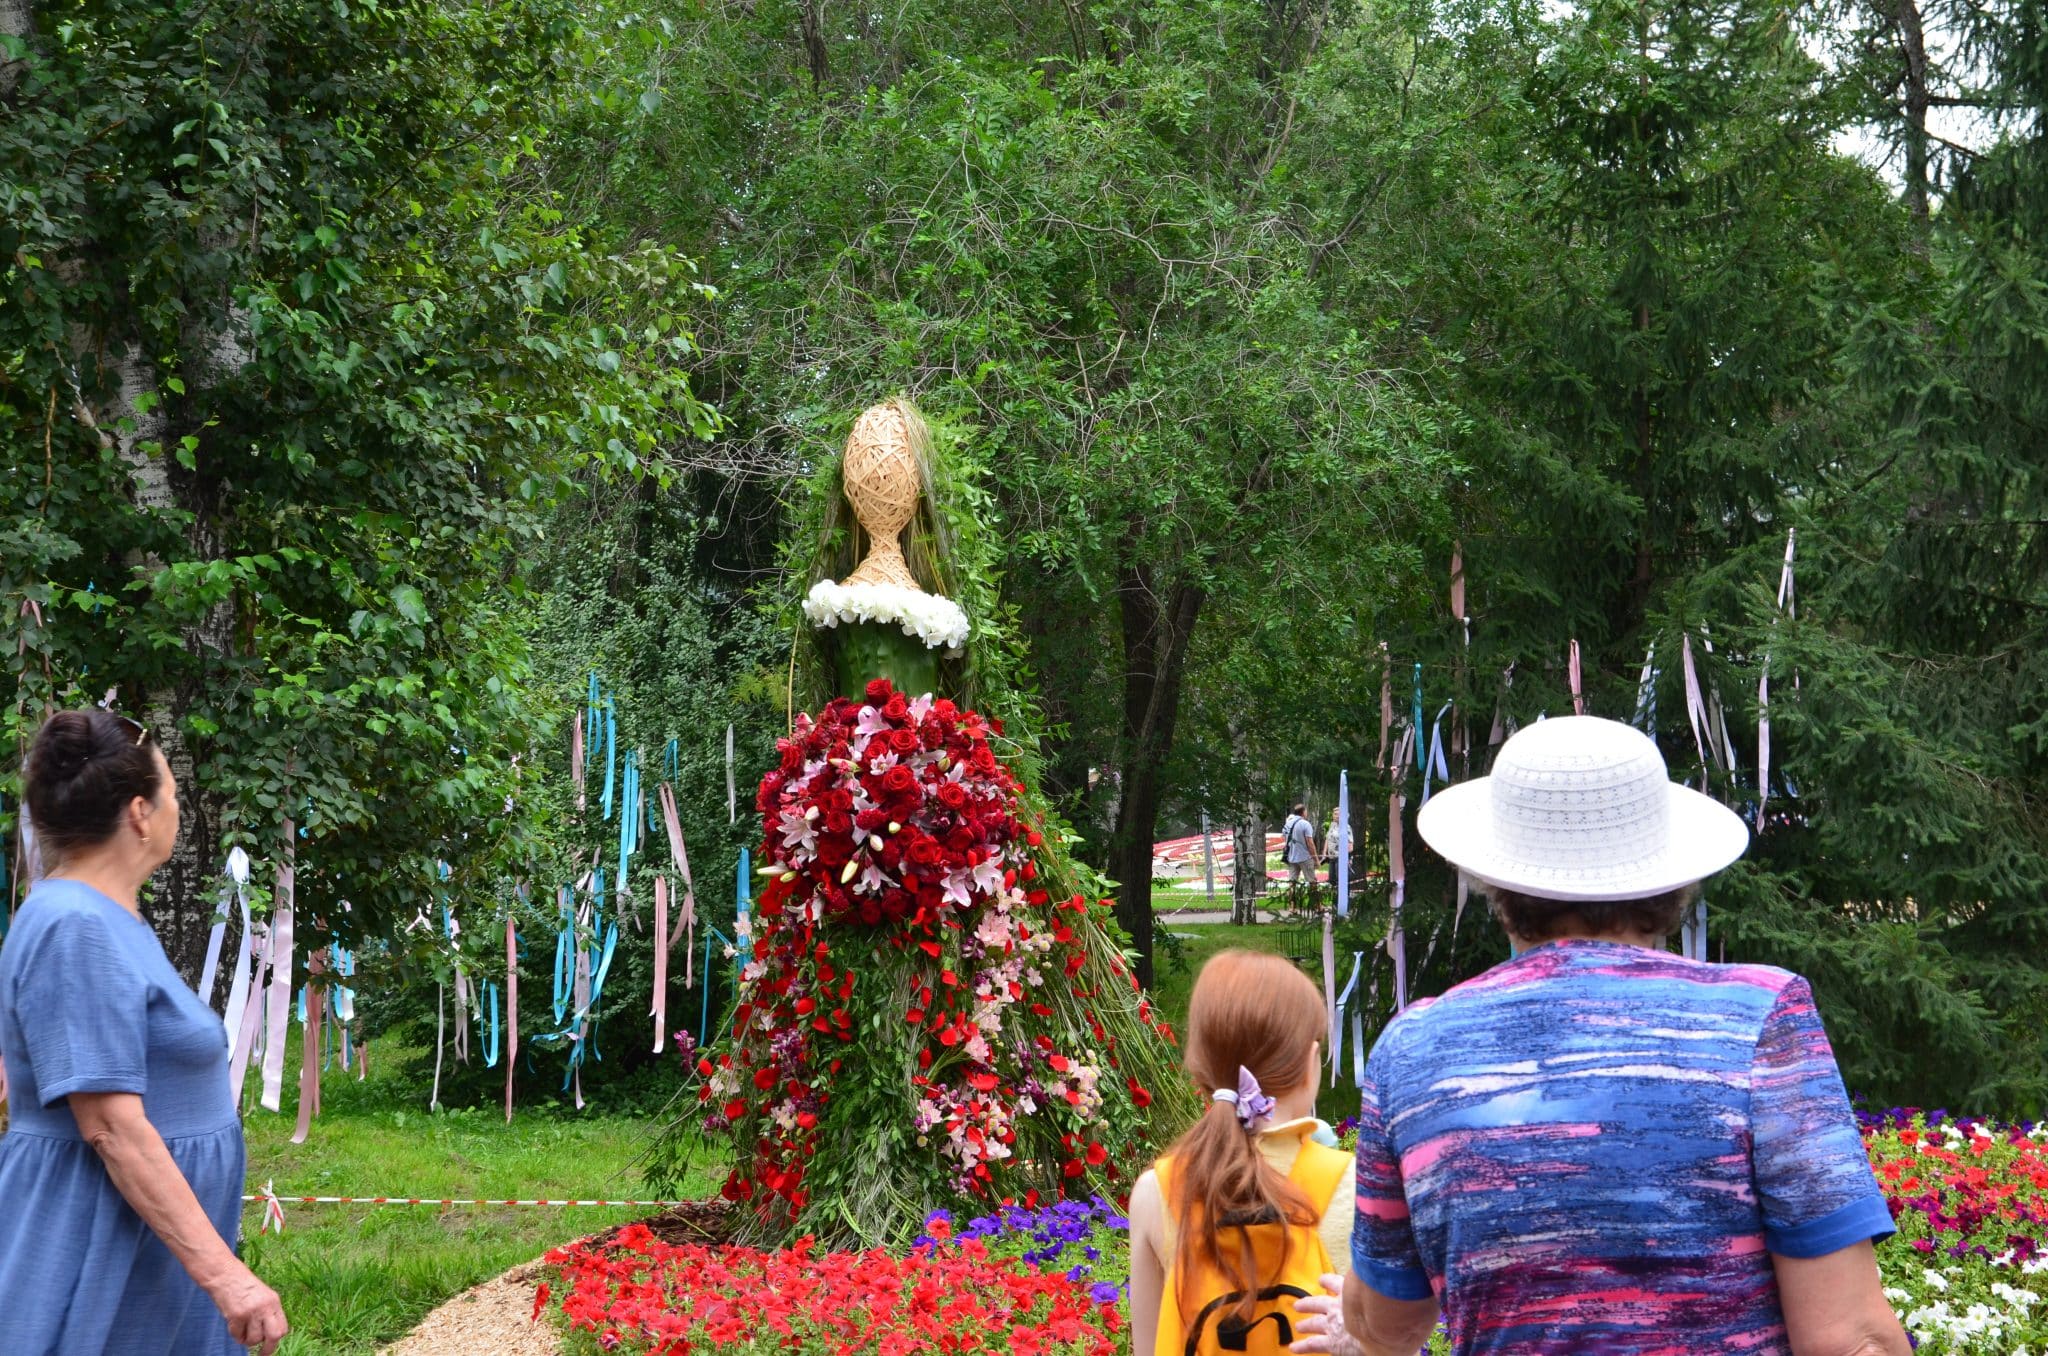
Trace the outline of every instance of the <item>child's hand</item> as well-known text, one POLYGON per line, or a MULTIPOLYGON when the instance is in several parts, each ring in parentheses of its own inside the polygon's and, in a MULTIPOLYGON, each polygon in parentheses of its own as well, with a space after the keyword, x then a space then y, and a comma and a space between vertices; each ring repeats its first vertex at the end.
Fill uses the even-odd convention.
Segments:
POLYGON ((1308 1297, 1296 1301, 1296 1339, 1288 1349, 1299 1356, 1353 1356, 1361 1350, 1344 1328, 1341 1295, 1343 1276, 1325 1273, 1320 1281, 1328 1294, 1308 1297))

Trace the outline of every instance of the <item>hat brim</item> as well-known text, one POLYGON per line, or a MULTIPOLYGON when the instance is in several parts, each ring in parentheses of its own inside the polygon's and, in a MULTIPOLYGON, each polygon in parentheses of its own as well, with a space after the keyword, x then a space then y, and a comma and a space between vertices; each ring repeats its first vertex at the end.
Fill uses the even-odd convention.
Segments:
POLYGON ((1433 850, 1464 872, 1484 883, 1540 898, 1592 902, 1644 898, 1693 884, 1718 872, 1740 857, 1749 843, 1749 828, 1742 818, 1711 797, 1677 784, 1668 784, 1669 818, 1666 842, 1661 850, 1627 864, 1625 868, 1588 877, 1584 872, 1547 867, 1526 861, 1504 850, 1495 834, 1490 778, 1479 778, 1438 790, 1418 812, 1417 831, 1433 850))

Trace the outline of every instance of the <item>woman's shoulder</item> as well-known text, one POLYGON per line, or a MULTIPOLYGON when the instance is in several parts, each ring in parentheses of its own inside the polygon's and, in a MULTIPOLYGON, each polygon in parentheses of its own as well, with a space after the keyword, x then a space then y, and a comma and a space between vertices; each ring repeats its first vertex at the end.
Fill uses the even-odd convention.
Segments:
POLYGON ((97 889, 75 880, 47 878, 34 883, 14 917, 0 955, 13 952, 19 955, 49 948, 78 946, 90 951, 121 949, 130 934, 130 926, 141 921, 97 889))

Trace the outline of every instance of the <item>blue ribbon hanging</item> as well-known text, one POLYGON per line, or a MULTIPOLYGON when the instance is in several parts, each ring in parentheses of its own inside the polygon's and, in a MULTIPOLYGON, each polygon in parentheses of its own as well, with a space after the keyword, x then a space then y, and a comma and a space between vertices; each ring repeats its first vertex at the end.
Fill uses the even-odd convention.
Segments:
POLYGON ((631 856, 636 847, 638 776, 637 753, 629 748, 624 758, 621 785, 621 800, 622 812, 619 816, 618 873, 619 886, 623 889, 627 879, 631 856))
POLYGON ((748 931, 747 919, 750 909, 750 889, 751 869, 749 848, 742 846, 739 853, 737 875, 736 914, 736 931, 748 931))
POLYGON ((1438 778, 1448 784, 1449 778, 1442 740, 1441 722, 1452 706, 1453 702, 1446 702, 1437 714, 1432 724, 1427 754, 1423 766, 1424 776, 1421 803, 1426 804, 1432 792, 1432 777, 1438 778))
POLYGON ((1415 741, 1415 753, 1419 769, 1426 773, 1428 765, 1423 735, 1424 709, 1423 682, 1422 678, 1423 666, 1419 661, 1414 666, 1414 686, 1412 704, 1412 725, 1415 741))
POLYGON ((1336 888, 1336 911, 1339 917, 1348 916, 1350 847, 1350 823, 1347 770, 1340 770, 1340 785, 1336 815, 1333 851, 1337 854, 1332 873, 1333 882, 1336 888))
POLYGON ((595 1026, 589 1020, 590 1014, 595 1011, 601 999, 603 985, 617 946, 618 930, 615 922, 609 927, 601 952, 594 945, 591 955, 594 962, 589 1000, 586 1006, 575 1014, 568 1026, 554 1036, 573 1035, 563 1089, 568 1089, 575 1073, 584 1060, 587 1049, 594 1057, 601 1059, 595 1052, 595 1026))
POLYGON ((587 702, 585 716, 585 746, 594 758, 598 746, 602 701, 600 684, 597 672, 593 669, 590 673, 587 692, 587 702))
POLYGON ((484 1052, 486 1067, 493 1068, 497 1065, 500 1054, 500 1026, 499 985, 494 981, 485 981, 488 998, 489 1022, 484 1052))
POLYGON ((617 745, 616 715, 611 699, 607 698, 605 702, 604 723, 604 734, 606 750, 605 784, 602 799, 604 817, 608 822, 613 816, 617 745))
POLYGON ((553 1009, 557 1024, 565 1022, 573 987, 573 970, 574 926, 573 907, 567 887, 562 887, 558 900, 561 912, 562 928, 557 935, 553 987, 553 1009))

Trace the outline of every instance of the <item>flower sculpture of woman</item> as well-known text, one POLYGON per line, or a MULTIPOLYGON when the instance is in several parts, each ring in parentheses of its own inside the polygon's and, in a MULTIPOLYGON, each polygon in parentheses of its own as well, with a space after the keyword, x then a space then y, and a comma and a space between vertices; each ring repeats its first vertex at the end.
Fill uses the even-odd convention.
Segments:
POLYGON ((891 401, 860 416, 842 461, 843 492, 860 522, 867 554, 843 581, 820 580, 804 603, 811 625, 833 635, 832 699, 814 714, 798 714, 756 799, 765 830, 752 952, 744 961, 730 1035, 699 1061, 706 1129, 733 1133, 735 1161, 724 1194, 751 1206, 749 1234, 760 1241, 805 1232, 831 1243, 904 1243, 936 1208, 1111 1193, 1141 1165, 1155 1110, 1177 1124, 1191 1098, 1175 1075, 1171 1033, 1153 1017, 1116 941, 1106 900, 1092 899, 1031 792, 996 753, 1003 726, 935 691, 939 657, 969 643, 968 621, 958 604, 921 588, 900 542, 930 484, 930 437, 913 407, 891 401))

